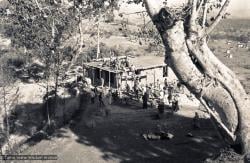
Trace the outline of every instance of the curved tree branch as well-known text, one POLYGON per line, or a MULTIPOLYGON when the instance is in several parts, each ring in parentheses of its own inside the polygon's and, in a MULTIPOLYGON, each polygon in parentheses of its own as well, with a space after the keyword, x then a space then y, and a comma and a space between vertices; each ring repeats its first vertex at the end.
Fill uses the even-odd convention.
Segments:
POLYGON ((201 0, 201 1, 198 7, 197 12, 199 13, 204 3, 206 3, 206 1, 205 0, 201 0))
MULTIPOLYGON (((184 21, 174 19, 171 14, 167 10, 161 9, 160 4, 152 0, 145 0, 146 8, 151 18, 152 19, 161 35, 166 51, 166 61, 175 73, 176 75, 187 87, 203 104, 210 112, 210 108, 214 108, 218 115, 221 121, 218 121, 235 144, 237 141, 242 144, 243 153, 250 150, 250 117, 248 107, 250 102, 247 98, 247 95, 240 82, 232 71, 219 61, 210 50, 207 45, 206 39, 203 38, 212 31, 226 13, 230 0, 225 0, 214 22, 210 26, 206 28, 197 23, 198 13, 199 8, 202 2, 201 0, 191 0, 192 4, 192 11, 188 18, 184 21), (193 55, 198 62, 194 61, 192 57, 193 55), (171 27, 169 22, 173 22, 171 27), (188 29, 186 28, 188 24, 188 29)), ((216 115, 211 112, 216 121, 216 115)), ((204 18, 204 13, 202 15, 204 18)))
POLYGON ((205 3, 203 12, 203 16, 202 27, 205 28, 207 17, 208 4, 206 3, 205 3))
POLYGON ((197 0, 193 0, 192 3, 192 11, 190 21, 190 28, 193 29, 191 28, 196 27, 196 22, 195 24, 197 17, 197 5, 198 1, 197 0))
POLYGON ((231 1, 232 0, 226 0, 224 3, 224 4, 220 10, 214 21, 210 26, 206 28, 204 33, 203 33, 202 37, 204 37, 211 33, 213 30, 221 20, 224 15, 225 15, 229 5, 231 1))

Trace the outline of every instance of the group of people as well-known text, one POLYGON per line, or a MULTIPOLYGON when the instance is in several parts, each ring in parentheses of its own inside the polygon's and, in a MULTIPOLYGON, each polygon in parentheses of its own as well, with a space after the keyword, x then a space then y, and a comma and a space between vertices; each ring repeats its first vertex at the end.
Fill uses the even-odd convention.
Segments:
MULTIPOLYGON (((138 77, 134 82, 134 90, 133 90, 135 95, 138 100, 140 99, 140 93, 142 93, 142 108, 147 110, 149 102, 150 103, 160 110, 158 111, 160 112, 164 112, 165 107, 172 108, 174 111, 179 109, 178 106, 178 100, 175 100, 173 94, 174 94, 174 90, 179 91, 177 92, 182 92, 183 86, 182 88, 182 84, 178 83, 177 82, 177 87, 175 90, 174 88, 173 84, 169 83, 167 78, 164 79, 164 81, 163 88, 158 79, 156 83, 153 87, 153 84, 146 85, 145 87, 141 87, 140 84, 138 77)), ((126 90, 127 92, 131 91, 130 88, 130 87, 127 83, 126 90)))
POLYGON ((104 90, 107 90, 103 87, 102 86, 101 90, 97 90, 99 89, 95 86, 92 90, 91 88, 90 95, 90 100, 92 104, 95 104, 97 99, 98 99, 99 107, 104 107, 107 103, 106 101, 108 101, 109 106, 110 105, 112 104, 112 90, 110 89, 109 88, 108 92, 104 90))
MULTIPOLYGON (((125 92, 127 92, 128 96, 134 95, 134 96, 139 102, 141 98, 142 100, 142 108, 147 110, 149 103, 157 108, 158 108, 159 112, 162 113, 166 107, 170 108, 174 107, 175 109, 175 103, 177 107, 178 106, 173 99, 173 91, 175 90, 173 86, 169 83, 167 78, 165 78, 163 86, 163 88, 158 79, 155 85, 151 84, 145 86, 141 86, 140 80, 141 79, 137 78, 134 81, 134 85, 131 90, 131 86, 127 83, 125 92)), ((96 85, 90 92, 90 100, 92 104, 94 104, 98 103, 98 107, 103 107, 109 104, 110 106, 112 103, 112 101, 115 101, 115 93, 112 92, 112 90, 104 87, 97 88, 96 85)), ((181 89, 183 87, 182 86, 179 82, 177 85, 177 89, 181 89)), ((118 95, 124 93, 118 93, 117 97, 118 97, 122 98, 118 95)))
POLYGON ((114 69, 118 70, 122 70, 126 71, 128 69, 131 71, 133 71, 134 67, 134 65, 130 63, 129 58, 126 56, 125 58, 113 57, 112 57, 109 59, 105 61, 104 62, 102 66, 106 66, 111 67, 114 69))
POLYGON ((135 77, 133 89, 132 90, 130 86, 127 81, 126 86, 126 92, 128 93, 132 92, 137 100, 140 100, 141 97, 142 99, 143 106, 142 104, 143 109, 147 109, 148 108, 148 104, 151 99, 151 103, 153 99, 154 100, 157 101, 158 98, 164 102, 164 103, 168 103, 168 99, 166 98, 171 98, 171 90, 167 82, 167 80, 166 78, 164 82, 165 84, 163 89, 164 90, 160 92, 160 97, 157 97, 155 96, 154 89, 159 91, 160 89, 160 83, 158 79, 157 82, 155 86, 154 87, 152 83, 150 84, 145 86, 141 86, 140 81, 141 80, 137 77, 136 79, 135 77))

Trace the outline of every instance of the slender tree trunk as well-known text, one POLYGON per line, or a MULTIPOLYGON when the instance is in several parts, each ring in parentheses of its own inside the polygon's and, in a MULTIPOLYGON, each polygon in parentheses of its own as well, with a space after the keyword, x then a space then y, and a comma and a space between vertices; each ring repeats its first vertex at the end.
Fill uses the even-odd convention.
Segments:
POLYGON ((97 27, 97 50, 96 59, 98 59, 100 54, 100 20, 98 20, 97 27))
POLYGON ((59 53, 61 52, 56 52, 56 59, 55 68, 56 68, 55 75, 55 102, 54 100, 55 104, 55 109, 57 109, 58 99, 58 93, 57 95, 58 89, 59 80, 60 70, 60 54, 59 53))
POLYGON ((6 133, 7 141, 9 141, 9 136, 10 132, 9 125, 9 119, 8 115, 9 117, 8 112, 7 106, 6 95, 6 91, 4 86, 3 88, 3 102, 5 114, 6 122, 6 133))
POLYGON ((4 107, 6 122, 6 138, 9 150, 10 150, 9 152, 11 152, 11 149, 10 140, 9 142, 10 134, 10 129, 9 118, 8 111, 7 106, 8 108, 7 104, 7 100, 6 98, 7 94, 5 86, 3 86, 3 106, 4 104, 3 108, 4 107))
POLYGON ((48 125, 52 124, 51 123, 50 117, 50 113, 49 110, 50 112, 49 103, 49 85, 48 80, 50 79, 47 79, 46 92, 46 109, 47 115, 48 125))

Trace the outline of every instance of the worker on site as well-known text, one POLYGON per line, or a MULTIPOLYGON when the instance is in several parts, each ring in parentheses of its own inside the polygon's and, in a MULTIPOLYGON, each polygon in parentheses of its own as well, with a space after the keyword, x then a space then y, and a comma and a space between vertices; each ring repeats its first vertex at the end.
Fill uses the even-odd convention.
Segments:
POLYGON ((134 91, 137 99, 139 99, 139 78, 137 77, 134 83, 134 91))
POLYGON ((167 88, 168 88, 168 83, 169 85, 168 81, 167 76, 164 81, 164 87, 167 88))
POLYGON ((160 87, 160 83, 159 79, 157 79, 156 84, 156 89, 158 89, 159 91, 160 87))
POLYGON ((94 91, 92 89, 90 92, 91 103, 94 104, 95 102, 95 98, 96 96, 94 91))
POLYGON ((126 56, 124 64, 125 64, 125 67, 130 67, 130 64, 127 56, 126 56))
POLYGON ((149 99, 152 95, 152 90, 151 86, 149 86, 146 88, 146 92, 148 96, 149 99))
POLYGON ((193 119, 193 125, 194 129, 200 129, 201 127, 199 114, 196 112, 195 111, 195 115, 193 119))
POLYGON ((162 98, 161 98, 158 105, 158 115, 160 119, 162 117, 164 113, 165 107, 164 99, 162 98))
POLYGON ((179 82, 177 84, 177 92, 181 94, 185 93, 184 92, 184 88, 183 85, 179 82))
POLYGON ((99 96, 98 95, 98 90, 96 85, 94 88, 95 97, 99 96))
POLYGON ((103 92, 100 92, 99 97, 99 106, 101 107, 105 106, 103 99, 103 92))
POLYGON ((105 83, 104 78, 101 78, 101 88, 105 87, 104 86, 104 81, 105 83))
POLYGON ((113 104, 112 103, 112 91, 111 88, 108 92, 107 97, 109 105, 113 104))
POLYGON ((142 98, 143 102, 143 109, 147 109, 148 105, 148 97, 149 97, 147 93, 148 92, 145 92, 142 98))
POLYGON ((126 92, 129 93, 130 91, 130 87, 128 83, 126 83, 126 92))

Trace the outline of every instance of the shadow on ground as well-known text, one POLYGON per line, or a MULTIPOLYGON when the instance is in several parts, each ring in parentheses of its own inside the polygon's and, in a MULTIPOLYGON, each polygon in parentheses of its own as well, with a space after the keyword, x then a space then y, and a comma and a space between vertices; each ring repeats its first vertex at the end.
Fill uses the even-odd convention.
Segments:
MULTIPOLYGON (((161 120, 156 120, 153 118, 157 113, 153 110, 143 110, 132 108, 128 106, 119 109, 127 110, 122 113, 114 113, 109 116, 101 120, 96 120, 94 127, 86 127, 86 126, 83 120, 77 121, 76 125, 70 127, 73 133, 78 137, 76 141, 81 144, 98 148, 103 154, 102 158, 108 162, 112 162, 112 160, 119 160, 123 163, 132 162, 191 162, 203 162, 206 158, 211 157, 218 153, 224 145, 223 141, 220 140, 212 127, 210 121, 206 119, 202 119, 201 121, 203 128, 202 130, 194 130, 192 126, 193 122, 192 118, 185 117, 177 114, 167 117, 161 120), (173 134, 174 138, 170 140, 145 140, 141 135, 145 133, 150 133, 159 132, 160 129, 173 134), (189 132, 192 133, 193 137, 187 136, 189 132)), ((114 106, 112 109, 116 108, 120 106, 114 106)))

